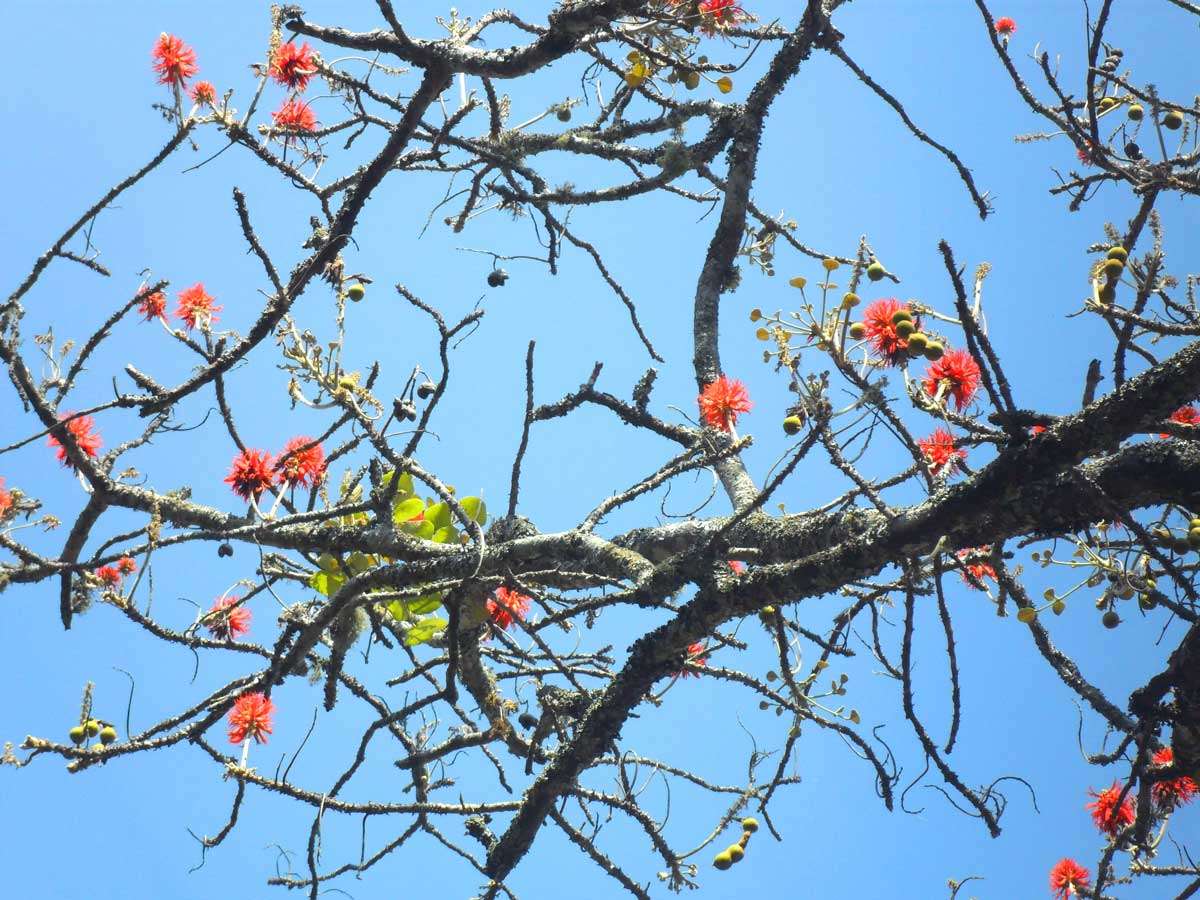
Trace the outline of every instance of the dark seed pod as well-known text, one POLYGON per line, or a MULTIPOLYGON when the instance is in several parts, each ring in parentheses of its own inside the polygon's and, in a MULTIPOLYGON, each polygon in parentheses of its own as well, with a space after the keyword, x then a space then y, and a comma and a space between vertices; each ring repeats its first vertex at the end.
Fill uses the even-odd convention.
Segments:
POLYGON ((1140 160, 1143 155, 1137 143, 1130 141, 1125 145, 1124 150, 1127 157, 1132 160, 1140 160))
POLYGON ((497 268, 488 274, 487 278, 487 282, 490 287, 500 287, 504 286, 509 277, 508 273, 504 269, 497 268))
POLYGON ((416 388, 416 392, 417 396, 422 399, 427 399, 436 391, 436 386, 431 380, 426 380, 416 388))
POLYGON ((219 558, 231 557, 234 552, 231 544, 224 542, 219 545, 217 552, 219 558))

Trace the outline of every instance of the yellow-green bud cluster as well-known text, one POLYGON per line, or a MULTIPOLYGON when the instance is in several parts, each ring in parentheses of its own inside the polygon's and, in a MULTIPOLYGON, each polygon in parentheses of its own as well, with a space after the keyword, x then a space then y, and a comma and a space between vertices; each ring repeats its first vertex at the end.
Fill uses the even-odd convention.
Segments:
POLYGON ((713 861, 713 866, 719 870, 727 870, 734 864, 741 861, 745 857, 745 852, 751 836, 759 827, 758 821, 750 817, 742 819, 743 834, 739 841, 730 845, 715 855, 713 861))

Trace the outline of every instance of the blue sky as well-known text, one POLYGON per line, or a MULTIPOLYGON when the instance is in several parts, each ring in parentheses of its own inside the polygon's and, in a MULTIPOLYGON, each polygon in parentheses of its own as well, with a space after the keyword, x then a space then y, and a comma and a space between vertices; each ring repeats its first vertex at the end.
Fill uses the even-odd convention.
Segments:
MULTIPOLYGON (((1109 189, 1075 215, 1048 193, 1057 168, 1078 165, 1065 140, 1017 144, 1013 135, 1041 130, 1003 75, 972 3, 852 3, 836 17, 848 53, 899 98, 919 125, 955 150, 995 199, 996 214, 982 223, 948 163, 921 143, 835 59, 815 54, 769 116, 755 200, 797 221, 800 241, 849 256, 863 233, 901 283, 894 293, 949 309, 950 288, 935 245, 946 237, 963 265, 994 264, 986 289, 987 320, 1021 406, 1057 413, 1077 407, 1087 359, 1110 354, 1101 326, 1074 313, 1086 291, 1087 246, 1134 211, 1132 198, 1109 189)), ((1083 808, 1085 792, 1123 774, 1086 767, 1077 738, 1080 714, 1014 619, 999 620, 984 597, 956 584, 949 597, 958 636, 965 714, 955 765, 970 785, 1019 774, 1036 789, 1038 810, 1016 785, 997 841, 921 784, 908 792, 908 813, 881 808, 867 767, 827 734, 805 733, 795 765, 802 780, 772 806, 782 844, 760 831, 744 863, 724 874, 707 866, 715 847, 697 854, 703 898, 778 896, 831 899, 945 896, 946 879, 982 875, 967 894, 986 900, 1044 895, 1047 869, 1065 854, 1093 868, 1101 844, 1083 808)), ((529 222, 482 215, 461 236, 424 221, 447 188, 437 175, 387 180, 362 215, 347 267, 376 279, 366 301, 349 309, 346 353, 363 369, 379 358, 385 384, 398 391, 415 363, 437 370, 435 331, 388 287, 400 281, 454 321, 482 303, 485 322, 455 353, 450 391, 419 460, 445 480, 500 506, 520 431, 525 345, 535 338, 538 402, 560 398, 603 360, 602 389, 625 395, 650 361, 630 330, 626 313, 583 254, 568 249, 557 278, 529 260, 505 263, 513 278, 499 291, 485 286, 489 258, 460 248, 538 255, 529 222)), ((58 3, 53 42, 31 39, 47 27, 43 3, 10 3, 0 45, 0 114, 12 126, 0 162, 8 214, 0 219, 0 272, 12 286, 82 209, 154 154, 171 133, 151 104, 165 99, 149 68, 149 48, 161 30, 180 35, 197 49, 202 74, 244 110, 269 27, 265 4, 58 3)), ((233 790, 203 753, 186 747, 120 759, 72 777, 49 758, 0 774, 0 858, 10 895, 37 898, 262 897, 284 847, 301 870, 311 811, 252 790, 235 833, 194 873, 201 851, 185 829, 212 835, 224 824, 233 790)), ((240 186, 259 234, 284 271, 300 258, 311 205, 239 148, 185 174, 224 146, 216 132, 200 132, 197 151, 184 150, 99 218, 92 236, 114 276, 104 280, 64 261, 53 265, 29 296, 24 331, 82 340, 147 277, 171 279, 174 290, 201 280, 223 305, 222 326, 245 329, 268 287, 241 237, 230 192, 240 186)), ((99 607, 63 633, 52 585, 4 593, 0 645, 8 680, 0 699, 0 740, 66 736, 85 680, 95 681, 97 712, 122 724, 133 673, 133 727, 145 727, 245 670, 246 661, 205 655, 194 683, 192 654, 152 642, 111 610, 99 607)), ((648 197, 620 206, 578 209, 571 225, 603 252, 664 358, 653 407, 668 419, 694 412, 690 301, 713 221, 677 198, 648 197)), ((649 473, 676 451, 593 410, 535 427, 523 478, 522 510, 546 532, 572 526, 602 499, 649 473)), ((740 783, 752 745, 780 748, 788 725, 724 684, 696 678, 672 686, 660 708, 643 707, 623 735, 640 753, 666 755, 720 783, 740 783)), ((763 365, 747 311, 794 307, 790 275, 820 276, 816 261, 780 251, 774 280, 746 270, 741 287, 722 301, 724 369, 747 382, 756 407, 739 429, 756 437, 746 462, 759 481, 788 445, 778 425, 789 398, 785 382, 763 365)), ((1161 616, 1104 631, 1086 600, 1049 625, 1053 637, 1118 703, 1161 663, 1161 616)), ((205 395, 186 404, 179 419, 196 430, 168 436, 129 459, 161 490, 191 485, 197 501, 237 508, 222 480, 234 452, 205 395)), ((1117 3, 1110 30, 1139 79, 1183 98, 1194 91, 1195 20, 1166 3, 1117 3)), ((288 413, 284 377, 268 347, 229 380, 234 411, 248 444, 277 449, 287 437, 321 427, 319 413, 288 413)), ((428 839, 339 887, 355 898, 472 895, 480 880, 428 839)), ((254 569, 248 550, 221 561, 207 547, 158 562, 154 613, 176 628, 254 569)), ((192 365, 158 328, 127 320, 96 357, 67 408, 89 406, 111 397, 111 375, 128 362, 170 384, 192 365)), ((1028 51, 1038 44, 1075 74, 1086 46, 1081 3, 1014 1, 995 9, 1020 23, 1012 45, 1023 73, 1038 84, 1028 51)), ((511 882, 526 899, 570 892, 581 899, 618 896, 618 888, 549 827, 511 882)), ((899 691, 858 644, 845 700, 885 734, 911 783, 923 760, 898 713, 899 691)), ((0 459, 0 474, 67 521, 83 502, 78 485, 39 442, 0 459)), ((348 761, 365 719, 346 702, 318 723, 290 778, 319 792, 348 761)), ((935 609, 918 610, 916 702, 937 740, 948 723, 946 663, 935 609)), ((655 782, 645 797, 676 847, 696 846, 725 808, 719 800, 655 782)), ((321 702, 320 690, 298 682, 278 691, 277 734, 251 761, 269 772, 299 746, 321 702)), ((610 517, 605 534, 686 511, 709 492, 706 476, 610 517)), ((514 122, 578 92, 578 68, 562 64, 513 98, 514 122)), ((1196 211, 1171 198, 1162 204, 1170 266, 1181 277, 1196 249, 1196 211)), ((636 831, 616 822, 599 843, 643 883, 659 868, 636 831)), ((778 496, 790 512, 826 502, 839 491, 814 457, 778 496)), ((753 618, 736 629, 749 651, 721 651, 713 663, 761 674, 772 667, 771 647, 753 618)), ((621 654, 635 636, 662 618, 619 612, 582 639, 621 654)), ((389 751, 380 750, 348 798, 403 799, 389 751)), ((309 19, 363 29, 379 25, 373 2, 308 2, 309 19)), ((359 820, 326 821, 325 868, 359 856, 359 820)), ((304 326, 331 334, 329 293, 314 285, 296 307, 304 326)), ((546 158, 547 179, 606 185, 622 173, 574 169, 572 160, 546 158)), ((381 141, 369 135, 347 155, 335 138, 322 179, 350 169, 381 141)), ((28 429, 12 390, 0 391, 1 444, 28 429)), ((504 798, 488 770, 462 766, 464 797, 504 798)), ((99 421, 109 447, 137 432, 136 415, 109 413, 99 421)), ((402 663, 377 652, 358 671, 381 688, 402 663)), ((804 602, 798 618, 817 629, 839 608, 836 597, 804 602)), ((434 5, 410 3, 412 32, 435 37, 434 5)), ((1200 810, 1184 810, 1172 825, 1177 839, 1200 836, 1200 810)), ((368 854, 407 825, 374 821, 367 831, 368 854)), ((790 24, 792 3, 764 0, 752 10, 790 24)), ((739 97, 767 56, 762 49, 734 85, 739 97)), ((1098 749, 1101 726, 1084 717, 1084 748, 1098 749)), ((337 120, 337 102, 316 95, 321 121, 337 120)), ((270 630, 276 610, 256 605, 256 628, 270 630)), ((55 553, 63 532, 29 540, 55 553)), ((709 55, 734 60, 737 52, 714 40, 709 55)), ((1134 900, 1159 896, 1143 885, 1121 894, 1134 900)), ((282 95, 270 86, 259 109, 273 109, 282 95)), ((513 4, 531 19, 548 4, 513 4)), ((109 534, 136 522, 116 515, 109 534)), ((461 1, 464 15, 490 7, 461 1)))

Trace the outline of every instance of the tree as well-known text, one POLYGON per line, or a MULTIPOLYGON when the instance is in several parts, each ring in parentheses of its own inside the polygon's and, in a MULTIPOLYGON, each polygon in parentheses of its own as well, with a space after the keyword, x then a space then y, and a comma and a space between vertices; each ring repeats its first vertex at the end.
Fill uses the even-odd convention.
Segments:
MULTIPOLYGON (((804 742, 835 734, 854 757, 828 763, 871 782, 884 808, 910 811, 913 786, 930 785, 993 838, 1027 781, 978 752, 1006 733, 988 714, 997 691, 960 691, 964 652, 953 620, 989 613, 972 640, 1021 639, 1082 710, 1089 764, 1115 768, 1089 803, 1097 834, 1092 847, 1052 848, 1051 893, 1061 897, 1197 891, 1200 866, 1161 859, 1200 775, 1200 645, 1195 578, 1200 537, 1200 325, 1192 276, 1168 269, 1160 204, 1199 193, 1198 108, 1169 99, 1124 61, 1108 0, 1088 20, 1087 58, 1075 73, 1010 52, 1017 25, 977 0, 977 30, 1042 133, 1068 162, 1051 193, 1077 212, 1121 191, 1122 225, 1089 222, 1091 244, 1068 278, 1090 363, 1073 410, 1047 411, 1031 367, 1012 379, 983 311, 990 264, 965 265, 948 239, 935 243, 942 281, 923 299, 891 299, 905 266, 864 236, 849 253, 806 244, 804 216, 766 212, 792 200, 757 191, 770 113, 817 60, 834 61, 933 153, 982 220, 994 206, 958 153, 927 133, 855 55, 839 0, 813 1, 776 19, 726 0, 572 0, 535 19, 504 11, 437 19, 443 38, 413 37, 425 24, 378 0, 379 27, 363 32, 319 23, 296 7, 272 8, 271 34, 251 81, 220 89, 199 78, 200 57, 183 38, 163 33, 152 50, 169 139, 63 231, 0 307, 0 354, 13 388, 9 452, 41 462, 8 470, 0 498, 0 586, 10 597, 55 598, 62 627, 80 632, 105 615, 194 660, 207 688, 171 684, 175 706, 142 728, 88 681, 78 715, 4 750, 15 768, 59 759, 75 774, 192 746, 230 783, 228 822, 199 840, 204 853, 230 840, 252 795, 278 796, 307 817, 299 833, 269 839, 307 844, 271 882, 317 896, 346 877, 440 849, 481 896, 515 896, 518 864, 554 831, 576 850, 561 872, 599 867, 618 889, 642 898, 699 886, 715 891, 779 832, 772 816, 806 773, 804 742), (624 309, 625 332, 605 339, 615 361, 666 362, 638 301, 621 276, 623 254, 661 256, 670 225, 637 220, 655 194, 701 212, 705 238, 679 265, 692 275, 660 301, 690 316, 693 392, 663 397, 655 367, 625 385, 571 353, 570 314, 549 372, 534 344, 487 343, 483 305, 447 316, 456 300, 389 283, 422 264, 392 218, 486 245, 446 252, 460 267, 481 258, 488 306, 523 290, 517 285, 586 263, 624 309), (233 217, 258 276, 234 286, 205 253, 209 272, 167 278, 153 261, 120 301, 105 283, 98 326, 87 336, 38 304, 61 266, 121 282, 97 250, 109 212, 203 140, 220 140, 198 158, 202 178, 239 152, 295 197, 265 231, 249 193, 233 188, 233 217), (622 424, 612 472, 642 472, 581 509, 521 499, 554 473, 525 462, 549 428, 612 436, 596 416, 622 424), (521 371, 516 420, 501 434, 446 410, 462 356, 483 353, 486 367, 521 371), (703 730, 731 729, 754 713, 751 750, 735 763, 714 754, 702 766, 657 723, 699 683, 714 684, 703 730), (1094 673, 1105 660, 1060 650, 1050 635, 1068 621, 1074 630, 1114 636, 1145 673, 1119 696, 1094 673), (506 457, 507 495, 457 492, 440 466, 448 454, 506 457), (950 699, 917 702, 914 651, 934 659, 917 630, 935 622, 950 699), (185 621, 159 595, 188 594, 213 565, 240 581, 185 621), (49 452, 77 477, 79 492, 51 510, 43 502, 49 452), (586 230, 598 212, 630 222, 615 260, 586 230), (751 379, 746 339, 723 362, 718 338, 755 332, 769 375, 751 379), (351 323, 359 316, 386 334, 386 357, 364 358, 351 323), (231 462, 224 486, 198 481, 183 453, 231 462), (268 451, 259 425, 287 394, 289 426, 268 451), (320 763, 301 756, 312 693, 319 699, 320 763), (953 751, 971 710, 987 725, 967 758, 953 751), (266 755, 287 720, 296 739, 274 772, 266 755), (153 339, 172 348, 154 369, 130 361, 153 339), (685 822, 667 822, 671 791, 690 794, 685 822), (746 380, 786 402, 750 401, 746 380), (409 191, 374 213, 393 183, 409 191), (712 493, 687 478, 714 472, 712 493), (544 381, 582 379, 551 394, 544 381)), ((1036 294, 1044 261, 1033 244, 1013 255, 1036 294)), ((487 370, 478 363, 464 391, 487 395, 487 370)), ((967 882, 949 859, 950 897, 967 882)), ((1200 10, 1174 0, 1185 22, 1200 10)))

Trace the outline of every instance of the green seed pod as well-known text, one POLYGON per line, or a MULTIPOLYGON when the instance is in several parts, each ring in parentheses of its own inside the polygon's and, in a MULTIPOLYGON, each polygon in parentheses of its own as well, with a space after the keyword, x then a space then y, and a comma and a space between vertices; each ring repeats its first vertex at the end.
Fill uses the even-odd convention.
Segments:
POLYGON ((1200 517, 1195 518, 1191 518, 1189 522, 1189 530, 1200 529, 1200 517))
POLYGON ((842 302, 843 306, 850 308, 857 306, 861 301, 857 294, 848 291, 843 297, 842 302))
POLYGON ((894 312, 892 315, 891 320, 894 325, 898 325, 901 321, 912 321, 912 315, 910 311, 907 307, 902 307, 894 312))
POLYGON ((751 817, 748 817, 743 819, 741 823, 744 831, 746 832, 753 833, 758 830, 759 824, 757 820, 751 817))
POLYGON ((1170 110, 1165 115, 1162 121, 1163 126, 1170 130, 1178 130, 1182 125, 1184 120, 1182 114, 1176 110, 1170 110))
POLYGON ((866 336, 866 329, 864 323, 860 322, 853 322, 849 328, 848 333, 851 338, 855 340, 860 340, 866 336))
POLYGON ((1016 616, 1017 620, 1025 624, 1029 624, 1035 621, 1037 617, 1037 611, 1032 607, 1022 607, 1018 612, 1016 616))
POLYGON ((1115 298, 1115 289, 1112 283, 1107 283, 1100 287, 1098 293, 1098 298, 1100 302, 1107 305, 1112 303, 1115 298))
POLYGON ((88 736, 96 736, 101 729, 101 725, 96 719, 89 719, 85 724, 85 729, 88 736))
POLYGON ((928 337, 924 334, 920 332, 914 332, 908 336, 907 344, 910 356, 914 357, 923 355, 924 351, 928 345, 928 337))
POLYGON ((915 332, 916 327, 911 320, 902 320, 895 325, 895 330, 897 335, 902 338, 907 338, 915 332))
POLYGON ((1122 246, 1118 245, 1109 249, 1107 253, 1107 259, 1117 259, 1123 262, 1127 260, 1128 256, 1128 251, 1122 246))
POLYGON ((727 870, 732 866, 733 862, 732 855, 726 850, 715 855, 713 859, 713 866, 719 870, 727 870))
POLYGON ((1118 627, 1121 621, 1120 617, 1116 611, 1110 609, 1102 616, 1102 623, 1105 628, 1110 629, 1114 629, 1118 627))
POLYGON ((786 434, 791 435, 797 434, 803 425, 802 419, 797 416, 793 415, 787 417, 783 420, 782 427, 786 434))
POLYGON ((360 283, 356 283, 349 286, 346 293, 350 300, 357 302, 362 300, 365 295, 365 286, 360 283))
POLYGON ((77 745, 82 744, 86 737, 86 732, 83 725, 78 725, 73 727, 69 731, 69 737, 72 742, 77 745))
POLYGON ((113 726, 107 725, 100 731, 99 736, 100 742, 105 745, 113 743, 117 740, 117 731, 113 726))
POLYGON ((1056 616, 1062 614, 1065 610, 1066 606, 1065 601, 1058 599, 1053 602, 1051 607, 1052 611, 1056 616))
POLYGON ((935 361, 939 359, 944 355, 945 349, 941 342, 930 340, 925 347, 924 354, 926 358, 931 361, 935 361))
POLYGON ((884 267, 877 262, 872 262, 867 268, 866 272, 869 279, 874 282, 879 281, 885 277, 886 271, 884 267))
POLYGON ((1144 114, 1144 107, 1136 103, 1129 106, 1127 113, 1128 118, 1133 121, 1142 121, 1144 114))
POLYGON ((1104 264, 1104 272, 1109 279, 1115 279, 1119 277, 1125 268, 1124 262, 1119 259, 1109 258, 1104 264))
MULTIPOLYGON (((556 116, 558 120, 565 123, 571 121, 572 115, 570 108, 565 106, 559 108, 556 112, 556 116)), ((669 76, 668 81, 672 80, 671 76, 669 76)))
POLYGON ((1200 549, 1200 529, 1189 529, 1187 536, 1187 541, 1192 549, 1200 549))
POLYGON ((1101 112, 1105 112, 1113 108, 1118 104, 1114 97, 1106 96, 1101 99, 1098 105, 1101 112))
POLYGON ((729 855, 730 859, 734 863, 740 862, 744 858, 745 852, 743 847, 739 844, 731 844, 724 852, 729 855))

